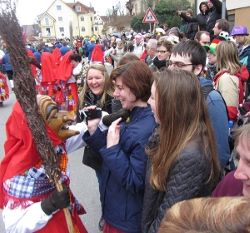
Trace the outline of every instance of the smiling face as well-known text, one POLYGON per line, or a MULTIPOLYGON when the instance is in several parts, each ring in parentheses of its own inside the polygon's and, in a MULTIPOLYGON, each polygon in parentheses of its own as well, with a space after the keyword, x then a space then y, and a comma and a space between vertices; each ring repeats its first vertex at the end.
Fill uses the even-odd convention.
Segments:
POLYGON ((91 69, 88 71, 87 78, 87 84, 90 89, 93 93, 93 94, 97 95, 101 95, 103 93, 105 84, 105 78, 101 71, 95 69, 91 69))
POLYGON ((113 94, 113 95, 116 99, 120 100, 121 104, 122 104, 122 108, 129 110, 132 110, 136 105, 137 99, 136 101, 136 96, 131 92, 130 88, 123 84, 122 79, 121 77, 117 77, 115 81, 115 90, 113 94))

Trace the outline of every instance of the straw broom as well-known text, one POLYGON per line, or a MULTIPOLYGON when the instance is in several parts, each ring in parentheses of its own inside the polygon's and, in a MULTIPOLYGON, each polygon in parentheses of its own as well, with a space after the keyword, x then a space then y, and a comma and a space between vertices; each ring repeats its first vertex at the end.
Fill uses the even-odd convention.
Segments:
MULTIPOLYGON (((15 14, 15 10, 10 3, 6 3, 6 1, 0 1, 1 6, 0 19, 0 35, 6 44, 7 49, 10 55, 11 63, 13 67, 14 75, 13 79, 14 81, 14 90, 16 97, 22 108, 26 116, 29 128, 30 128, 36 147, 41 157, 46 173, 49 177, 50 181, 54 183, 58 191, 62 191, 63 189, 62 185, 59 180, 60 178, 60 170, 58 166, 58 160, 53 148, 52 144, 47 135, 44 121, 39 113, 36 98, 35 82, 30 69, 29 58, 28 58, 23 40, 22 31, 15 14)), ((64 210, 69 232, 74 233, 74 228, 69 210, 66 207, 64 210)))

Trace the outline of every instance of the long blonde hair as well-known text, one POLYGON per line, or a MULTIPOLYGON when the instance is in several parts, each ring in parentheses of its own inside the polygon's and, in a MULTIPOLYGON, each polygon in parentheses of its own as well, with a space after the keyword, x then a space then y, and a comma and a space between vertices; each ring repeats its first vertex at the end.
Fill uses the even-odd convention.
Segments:
POLYGON ((176 70, 172 71, 168 70, 163 71, 155 74, 156 100, 156 110, 160 123, 159 131, 160 141, 159 146, 147 150, 152 162, 150 182, 153 187, 159 190, 165 190, 166 181, 173 164, 181 152, 191 140, 198 137, 201 139, 206 157, 211 164, 211 172, 208 181, 214 176, 216 177, 219 173, 219 168, 217 154, 214 137, 211 125, 205 105, 199 82, 193 73, 182 70, 176 70))
POLYGON ((90 89, 87 83, 87 81, 88 73, 90 69, 99 70, 102 74, 104 77, 105 81, 104 88, 100 102, 101 106, 100 105, 101 109, 105 104, 105 102, 108 94, 112 96, 113 92, 113 86, 111 82, 107 71, 104 65, 97 63, 95 63, 90 65, 86 73, 86 79, 82 90, 79 94, 79 107, 80 109, 84 107, 85 105, 84 99, 85 95, 90 89))
POLYGON ((217 64, 217 70, 219 71, 226 70, 232 75, 234 75, 240 71, 242 66, 239 60, 238 51, 235 43, 231 41, 224 41, 220 42, 216 49, 216 53, 217 61, 216 66, 217 64))

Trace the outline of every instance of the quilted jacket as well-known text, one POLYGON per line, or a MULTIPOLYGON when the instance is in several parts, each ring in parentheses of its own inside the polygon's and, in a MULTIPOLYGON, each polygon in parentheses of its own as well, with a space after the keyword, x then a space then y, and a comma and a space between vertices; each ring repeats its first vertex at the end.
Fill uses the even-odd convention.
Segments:
POLYGON ((210 175, 210 162, 205 156, 198 139, 189 143, 179 156, 172 167, 167 179, 165 191, 160 191, 153 189, 149 182, 151 162, 148 159, 147 170, 142 217, 142 233, 153 233, 157 232, 161 221, 165 214, 166 210, 176 203, 180 201, 198 197, 202 197, 210 195, 217 182, 214 178, 207 182, 210 175))

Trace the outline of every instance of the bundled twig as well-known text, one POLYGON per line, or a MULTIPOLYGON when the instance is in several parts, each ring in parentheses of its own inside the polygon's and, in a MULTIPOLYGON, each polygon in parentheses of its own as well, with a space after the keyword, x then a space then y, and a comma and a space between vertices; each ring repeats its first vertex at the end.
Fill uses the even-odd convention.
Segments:
MULTIPOLYGON (((28 58, 23 39, 22 30, 19 24, 14 10, 9 3, 5 4, 5 8, 3 11, 3 0, 0 1, 1 6, 0 19, 0 35, 5 43, 10 56, 12 67, 13 65, 14 78, 13 76, 14 84, 14 90, 16 97, 22 108, 26 116, 29 127, 31 131, 37 149, 41 157, 46 173, 51 181, 56 185, 58 191, 62 191, 62 186, 59 180, 60 176, 60 172, 58 159, 54 151, 52 144, 47 135, 44 121, 39 113, 36 98, 35 80, 32 75, 28 58)), ((71 217, 67 209, 65 209, 66 218, 68 223, 69 232, 74 232, 73 226, 71 221, 71 217)))

